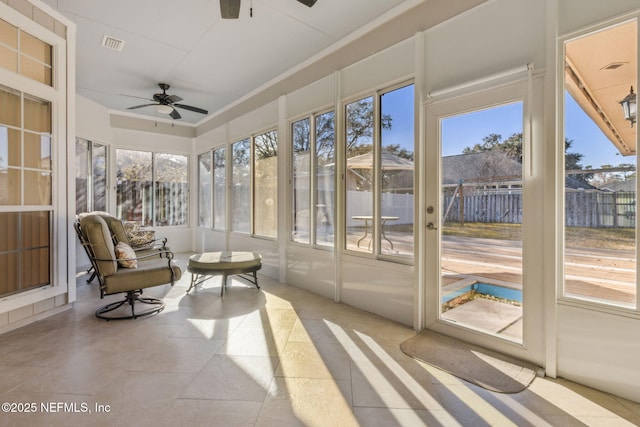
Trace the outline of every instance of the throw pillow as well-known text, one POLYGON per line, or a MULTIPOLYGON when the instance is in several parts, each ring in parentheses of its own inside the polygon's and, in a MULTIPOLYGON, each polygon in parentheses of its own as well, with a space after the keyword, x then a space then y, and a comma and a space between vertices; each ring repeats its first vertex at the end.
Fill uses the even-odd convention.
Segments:
POLYGON ((123 242, 119 242, 115 247, 116 259, 117 257, 119 265, 125 268, 137 268, 138 266, 136 256, 134 250, 130 246, 123 242))

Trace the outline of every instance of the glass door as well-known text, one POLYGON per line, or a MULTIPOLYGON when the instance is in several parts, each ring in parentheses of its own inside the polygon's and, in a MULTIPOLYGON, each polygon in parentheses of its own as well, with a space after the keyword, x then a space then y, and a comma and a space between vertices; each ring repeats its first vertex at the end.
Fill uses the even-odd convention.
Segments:
POLYGON ((542 92, 542 83, 524 80, 471 94, 429 103, 426 107, 425 210, 425 327, 442 333, 530 360, 542 360, 542 289, 541 204, 535 201, 541 185, 541 162, 533 163, 533 158, 540 158, 542 146, 531 142, 532 110, 541 116, 541 104, 527 98, 529 90, 542 92))
POLYGON ((523 196, 522 157, 523 135, 523 102, 519 101, 446 117, 440 120, 441 171, 439 184, 441 193, 440 252, 441 277, 440 284, 440 319, 459 325, 522 342, 523 311, 522 248, 523 196))

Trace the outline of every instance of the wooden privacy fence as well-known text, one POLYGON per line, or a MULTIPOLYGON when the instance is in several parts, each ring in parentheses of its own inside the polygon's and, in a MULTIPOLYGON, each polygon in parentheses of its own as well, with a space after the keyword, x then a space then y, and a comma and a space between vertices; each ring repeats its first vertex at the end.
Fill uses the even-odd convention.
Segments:
MULTIPOLYGON (((615 227, 634 227, 636 212, 636 192, 608 192, 576 191, 566 190, 565 209, 566 226, 573 227, 590 227, 594 228, 615 227)), ((509 194, 493 193, 463 195, 462 200, 457 194, 443 196, 444 221, 457 222, 508 223, 522 224, 522 193, 514 193, 509 194)))

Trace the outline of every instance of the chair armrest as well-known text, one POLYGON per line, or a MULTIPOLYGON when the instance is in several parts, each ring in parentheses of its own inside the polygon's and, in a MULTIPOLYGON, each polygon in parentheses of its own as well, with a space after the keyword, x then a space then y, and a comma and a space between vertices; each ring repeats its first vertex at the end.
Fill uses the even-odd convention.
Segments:
POLYGON ((122 258, 110 259, 89 257, 94 261, 125 261, 140 260, 153 257, 158 257, 158 255, 166 254, 166 257, 170 263, 174 256, 173 252, 168 250, 159 250, 159 251, 135 257, 136 258, 122 258))

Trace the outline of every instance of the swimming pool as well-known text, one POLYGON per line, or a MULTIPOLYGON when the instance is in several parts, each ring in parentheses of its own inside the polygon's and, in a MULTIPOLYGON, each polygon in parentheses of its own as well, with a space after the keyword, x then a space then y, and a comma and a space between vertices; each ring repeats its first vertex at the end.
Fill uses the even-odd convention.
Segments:
POLYGON ((522 290, 509 288, 493 284, 476 282, 468 286, 457 289, 442 296, 441 301, 444 304, 456 298, 474 291, 480 294, 501 298, 522 303, 522 290))

